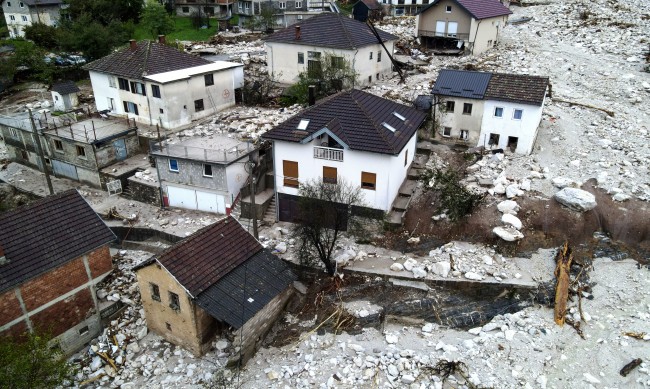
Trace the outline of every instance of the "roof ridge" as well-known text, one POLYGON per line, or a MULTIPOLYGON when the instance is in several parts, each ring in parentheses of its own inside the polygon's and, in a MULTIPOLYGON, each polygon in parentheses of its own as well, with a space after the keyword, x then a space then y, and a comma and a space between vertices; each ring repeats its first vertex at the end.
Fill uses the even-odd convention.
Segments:
POLYGON ((12 210, 0 213, 0 220, 13 216, 27 209, 42 205, 47 203, 72 194, 74 192, 78 193, 81 196, 77 189, 68 189, 68 190, 44 197, 40 199, 30 203, 24 204, 12 210))
POLYGON ((356 48, 357 48, 348 30, 345 25, 345 22, 343 21, 343 17, 338 14, 337 15, 338 16, 337 18, 341 26, 344 31, 344 36, 345 34, 346 38, 350 44, 351 47, 356 48))
POLYGON ((143 66, 142 74, 141 77, 143 78, 148 75, 148 64, 151 48, 151 46, 152 42, 148 40, 146 42, 145 40, 146 47, 144 55, 143 66))
MULTIPOLYGON (((386 137, 385 134, 377 124, 374 119, 364 107, 360 104, 355 96, 352 96, 352 92, 356 91, 364 93, 363 92, 355 89, 353 89, 350 94, 351 97, 355 103, 360 109, 364 114, 367 119, 372 125, 379 134, 385 145, 388 146, 394 153, 394 149, 391 144, 386 137)), ((368 93, 369 96, 375 96, 369 93, 368 93)))

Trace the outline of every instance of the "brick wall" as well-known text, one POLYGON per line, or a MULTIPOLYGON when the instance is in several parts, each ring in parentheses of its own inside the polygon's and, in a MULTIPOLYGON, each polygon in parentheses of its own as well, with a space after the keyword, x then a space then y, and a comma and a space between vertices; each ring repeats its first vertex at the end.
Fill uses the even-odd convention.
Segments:
POLYGON ((91 271, 91 276, 95 278, 113 269, 112 258, 108 246, 104 246, 88 254, 88 259, 89 267, 91 271))
POLYGON ((88 278, 82 258, 78 258, 25 283, 21 287, 21 292, 23 300, 27 310, 31 311, 66 293, 87 282, 88 278))
POLYGON ((10 322, 15 319, 22 315, 22 310, 19 302, 15 294, 14 288, 1 294, 0 295, 0 326, 10 322))
POLYGON ((53 336, 57 336, 86 319, 86 317, 94 313, 94 302, 89 287, 80 291, 74 295, 64 300, 60 301, 30 317, 35 329, 49 331, 53 336))

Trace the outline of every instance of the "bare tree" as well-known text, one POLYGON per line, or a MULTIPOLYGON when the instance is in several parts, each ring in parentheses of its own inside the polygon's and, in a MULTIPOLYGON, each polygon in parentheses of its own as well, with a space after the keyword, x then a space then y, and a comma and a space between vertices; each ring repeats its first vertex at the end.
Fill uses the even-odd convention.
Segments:
POLYGON ((362 218, 372 216, 368 209, 364 206, 363 195, 360 187, 352 185, 339 176, 334 180, 324 180, 316 179, 299 184, 298 219, 293 229, 292 233, 298 244, 300 258, 302 263, 312 263, 319 260, 324 264, 329 275, 334 275, 336 271, 336 263, 331 259, 338 240, 344 231, 359 235, 365 231, 365 225, 362 218))

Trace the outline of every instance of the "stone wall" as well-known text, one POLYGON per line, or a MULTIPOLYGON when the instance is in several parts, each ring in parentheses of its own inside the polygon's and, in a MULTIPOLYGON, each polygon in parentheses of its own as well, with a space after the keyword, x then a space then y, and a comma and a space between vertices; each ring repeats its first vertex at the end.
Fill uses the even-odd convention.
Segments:
POLYGON ((128 187, 130 191, 132 199, 143 203, 150 204, 156 206, 161 206, 160 192, 160 188, 157 183, 145 183, 141 181, 132 179, 128 179, 128 187))

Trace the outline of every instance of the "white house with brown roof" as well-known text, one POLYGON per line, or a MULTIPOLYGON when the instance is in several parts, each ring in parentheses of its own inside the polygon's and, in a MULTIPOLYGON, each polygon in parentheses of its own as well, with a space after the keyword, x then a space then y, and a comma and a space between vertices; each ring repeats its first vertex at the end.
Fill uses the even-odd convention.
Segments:
POLYGON ((416 34, 423 46, 434 49, 463 50, 470 54, 477 55, 492 47, 498 43, 500 31, 505 27, 508 17, 512 12, 498 0, 435 0, 418 13, 416 19, 416 34))
POLYGON ((1 0, 2 7, 9 34, 11 38, 24 37, 24 29, 29 26, 35 23, 40 23, 51 26, 56 26, 60 18, 60 11, 64 6, 64 0, 1 0))
POLYGON ((549 82, 547 77, 523 75, 477 72, 442 69, 432 90, 435 100, 434 115, 438 115, 439 131, 442 136, 472 145, 503 149, 508 148, 512 151, 521 154, 531 154, 537 135, 549 82))
POLYGON ((402 184, 405 180, 416 151, 417 131, 426 118, 426 114, 415 109, 368 93, 352 89, 327 98, 301 112, 264 134, 263 138, 273 141, 275 187, 280 221, 294 221, 300 184, 314 179, 336 184, 341 178, 353 186, 361 188, 366 207, 386 212, 390 210, 402 184))
POLYGON ((300 73, 320 67, 320 61, 329 55, 341 59, 338 63, 347 62, 358 73, 357 82, 353 87, 363 87, 369 85, 378 80, 392 75, 392 63, 385 50, 392 54, 397 37, 377 29, 385 49, 370 29, 366 24, 336 13, 322 13, 279 31, 268 37, 266 43, 268 73, 281 83, 292 84, 298 81, 300 73))
POLYGON ((176 128, 213 114, 234 105, 236 96, 243 85, 243 64, 222 61, 212 62, 180 51, 165 44, 162 36, 159 42, 144 41, 137 43, 132 39, 130 46, 83 66, 89 72, 98 111, 106 111, 118 115, 125 115, 141 123, 160 126, 169 129, 176 128))

